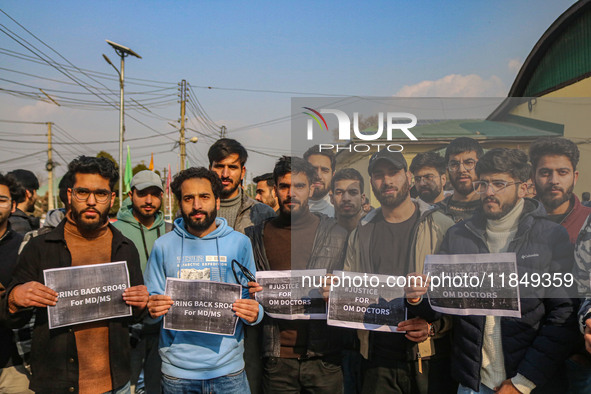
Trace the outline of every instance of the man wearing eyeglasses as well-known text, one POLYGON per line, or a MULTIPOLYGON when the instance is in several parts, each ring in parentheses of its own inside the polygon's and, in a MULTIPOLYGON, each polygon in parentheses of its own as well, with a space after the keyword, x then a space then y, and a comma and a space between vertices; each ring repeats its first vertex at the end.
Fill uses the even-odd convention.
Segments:
POLYGON ((148 307, 151 317, 158 321, 167 313, 174 301, 170 296, 164 295, 167 277, 216 281, 243 285, 242 297, 233 303, 232 308, 239 318, 234 335, 218 335, 207 333, 161 329, 159 345, 162 362, 162 388, 164 393, 185 393, 204 392, 237 394, 248 391, 248 382, 245 371, 243 334, 245 325, 259 324, 263 317, 263 309, 257 302, 249 297, 248 282, 252 277, 245 272, 256 272, 250 241, 246 236, 232 229, 225 219, 217 216, 223 185, 216 173, 207 169, 193 167, 178 173, 170 186, 179 203, 182 217, 175 220, 174 230, 156 240, 148 262, 145 277, 150 296, 148 307))
MULTIPOLYGON (((0 174, 0 288, 4 288, 10 283, 13 271, 17 263, 18 251, 23 236, 12 230, 8 219, 10 215, 16 208, 16 200, 24 191, 18 183, 12 176, 0 174)), ((29 383, 29 374, 23 366, 23 361, 19 355, 16 344, 13 340, 12 330, 3 326, 0 329, 0 392, 13 393, 33 393, 28 389, 29 383)))
POLYGON ((478 179, 475 170, 476 164, 484 152, 478 141, 464 136, 453 140, 446 149, 445 158, 447 166, 450 182, 454 190, 453 194, 436 204, 444 213, 452 218, 456 222, 467 219, 475 213, 480 207, 480 201, 478 196, 474 191, 472 183, 478 179))
POLYGON ((52 392, 111 393, 128 392, 130 379, 129 338, 128 328, 131 318, 119 318, 79 324, 49 331, 46 307, 55 305, 59 301, 57 292, 44 285, 43 270, 53 268, 101 264, 117 261, 126 261, 131 286, 123 294, 123 301, 132 307, 134 317, 139 318, 146 306, 148 294, 143 282, 138 253, 134 245, 108 222, 108 213, 115 199, 113 188, 118 179, 119 175, 114 163, 104 158, 81 156, 71 162, 68 167, 74 179, 74 185, 68 192, 70 210, 63 221, 52 231, 33 238, 22 251, 2 306, 7 309, 11 323, 14 327, 23 326, 35 312, 35 325, 32 336, 31 363, 33 374, 30 387, 34 392, 52 392))
POLYGON ((446 164, 445 159, 435 152, 424 152, 416 155, 413 159, 409 168, 413 176, 416 189, 420 199, 430 204, 438 203, 444 199, 444 188, 447 180, 446 171, 446 164))
MULTIPOLYGON (((461 384, 458 394, 522 393, 528 394, 535 388, 543 392, 561 392, 564 388, 549 388, 558 379, 557 371, 571 352, 576 333, 575 306, 564 287, 520 286, 521 318, 490 316, 454 316, 454 351, 452 359, 452 376, 461 384)), ((480 158, 475 168, 480 180, 472 183, 482 205, 482 210, 472 217, 452 227, 447 233, 441 247, 441 254, 501 253, 512 252, 516 253, 518 274, 568 273, 572 267, 572 250, 566 229, 546 219, 543 207, 539 202, 524 197, 527 192, 526 182, 530 175, 527 155, 518 149, 492 149, 480 158)))

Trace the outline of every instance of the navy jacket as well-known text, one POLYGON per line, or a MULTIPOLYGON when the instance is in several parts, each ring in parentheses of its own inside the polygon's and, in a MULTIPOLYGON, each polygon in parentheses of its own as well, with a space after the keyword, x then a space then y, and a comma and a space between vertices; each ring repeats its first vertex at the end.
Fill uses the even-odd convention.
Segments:
MULTIPOLYGON (((575 301, 569 298, 565 290, 558 288, 526 288, 521 285, 520 290, 522 318, 501 317, 502 344, 507 378, 511 378, 520 373, 536 385, 536 392, 552 379, 553 375, 572 352, 577 332, 575 313, 575 301)), ((542 205, 535 200, 525 199, 524 210, 519 220, 518 231, 509 246, 509 252, 516 252, 519 276, 535 272, 570 273, 573 262, 573 251, 566 229, 548 219, 542 205)), ((454 316, 452 376, 462 384, 477 391, 481 380, 482 347, 485 316, 454 316)), ((446 235, 440 250, 441 254, 466 254, 489 253, 486 241, 486 219, 480 212, 471 218, 453 226, 446 235)))

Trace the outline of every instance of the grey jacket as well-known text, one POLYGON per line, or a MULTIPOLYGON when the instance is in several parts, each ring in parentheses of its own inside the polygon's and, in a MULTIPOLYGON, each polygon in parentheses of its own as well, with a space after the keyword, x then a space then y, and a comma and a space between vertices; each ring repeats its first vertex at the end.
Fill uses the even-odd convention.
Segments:
MULTIPOLYGON (((320 218, 320 222, 316 231, 311 258, 306 269, 326 269, 329 273, 335 270, 342 269, 347 236, 347 231, 337 224, 335 220, 319 213, 312 213, 320 218)), ((341 329, 327 326, 326 321, 322 320, 309 320, 307 351, 306 357, 316 357, 341 352, 341 329)), ((276 320, 265 315, 263 322, 263 357, 280 357, 280 332, 276 320)), ((253 253, 258 270, 266 271, 271 270, 264 246, 264 228, 265 222, 246 229, 246 234, 251 239, 253 246, 253 253)))
POLYGON ((245 234, 245 229, 251 226, 255 226, 270 218, 275 217, 275 213, 273 209, 267 205, 258 202, 249 197, 244 193, 241 193, 241 202, 237 217, 236 218, 234 226, 234 230, 245 234))

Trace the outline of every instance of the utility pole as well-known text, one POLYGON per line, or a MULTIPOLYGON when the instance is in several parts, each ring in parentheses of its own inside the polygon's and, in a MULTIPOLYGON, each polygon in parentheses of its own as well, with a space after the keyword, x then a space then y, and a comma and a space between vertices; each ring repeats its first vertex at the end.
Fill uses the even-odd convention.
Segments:
POLYGON ((226 126, 221 126, 220 131, 220 138, 226 138, 226 126))
POLYGON ((181 171, 185 169, 186 157, 186 152, 185 129, 185 109, 187 97, 187 93, 186 80, 183 79, 180 84, 180 98, 181 108, 180 112, 181 116, 180 121, 180 138, 179 142, 180 150, 180 167, 181 171))
POLYGON ((53 183, 53 169, 54 165, 52 159, 52 122, 47 122, 48 130, 48 160, 46 164, 46 169, 48 172, 48 211, 55 209, 54 205, 53 190, 54 190, 53 183))

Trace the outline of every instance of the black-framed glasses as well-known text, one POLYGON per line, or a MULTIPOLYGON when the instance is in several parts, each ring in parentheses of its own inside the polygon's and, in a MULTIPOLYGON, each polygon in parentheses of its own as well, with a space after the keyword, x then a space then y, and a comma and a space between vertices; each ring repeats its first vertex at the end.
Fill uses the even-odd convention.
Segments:
POLYGON ((236 270, 235 265, 237 265, 242 274, 246 277, 247 281, 250 282, 256 282, 256 278, 254 274, 244 266, 237 261, 238 260, 233 259, 231 264, 232 266, 232 270, 237 283, 241 285, 243 288, 247 289, 250 287, 247 285, 243 285, 238 276, 238 274, 236 270))
POLYGON ((105 203, 111 198, 112 194, 111 190, 101 189, 95 190, 91 190, 84 188, 74 188, 70 190, 72 190, 72 194, 75 199, 80 202, 86 202, 92 193, 97 203, 105 203))
POLYGON ((470 171, 475 168, 477 161, 470 159, 461 162, 459 161, 453 160, 448 163, 448 169, 451 171, 457 171, 460 169, 460 165, 462 165, 466 171, 470 171))
POLYGON ((493 194, 495 194, 503 190, 507 187, 513 185, 518 185, 524 182, 493 181, 491 182, 485 181, 474 181, 473 184, 474 191, 478 194, 485 194, 489 189, 489 187, 492 188, 493 194))

